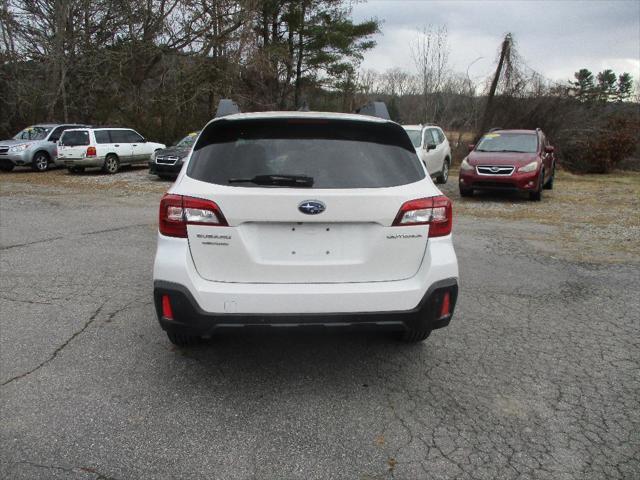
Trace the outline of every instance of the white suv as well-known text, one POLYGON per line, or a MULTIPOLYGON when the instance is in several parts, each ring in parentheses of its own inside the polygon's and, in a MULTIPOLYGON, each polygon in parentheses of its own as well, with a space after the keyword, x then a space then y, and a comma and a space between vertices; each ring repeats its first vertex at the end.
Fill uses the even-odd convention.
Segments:
POLYGON ((146 166, 154 152, 166 148, 165 144, 150 142, 134 130, 126 128, 82 128, 67 130, 63 133, 58 142, 56 165, 66 167, 71 173, 78 173, 89 167, 100 167, 104 172, 112 174, 117 172, 121 165, 128 165, 143 162, 146 166))
POLYGON ((436 178, 437 183, 444 184, 447 182, 451 163, 451 151, 449 143, 446 136, 441 128, 433 125, 406 125, 404 127, 408 134, 413 144, 417 154, 423 162, 431 176, 436 178))
POLYGON ((420 341, 450 321, 457 298, 458 267, 451 236, 452 220, 451 202, 433 185, 403 128, 394 122, 356 114, 296 112, 269 112, 231 115, 213 120, 201 131, 185 167, 160 203, 158 240, 154 269, 154 300, 159 321, 173 343, 185 346, 222 328, 249 326, 364 326, 399 330, 406 341, 420 341))

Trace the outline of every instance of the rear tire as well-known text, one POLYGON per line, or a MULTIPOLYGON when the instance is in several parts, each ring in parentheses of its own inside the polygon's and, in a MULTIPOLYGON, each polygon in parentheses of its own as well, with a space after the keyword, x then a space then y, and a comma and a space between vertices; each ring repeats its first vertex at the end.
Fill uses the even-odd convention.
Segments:
POLYGON ((105 159, 104 164, 102 168, 103 172, 110 174, 114 174, 117 173, 120 167, 120 163, 118 157, 114 154, 108 154, 105 159))
POLYGON ((172 332, 167 332, 167 335, 170 341, 175 345, 181 347, 186 347, 193 346, 199 343, 201 339, 200 337, 196 336, 172 332))
POLYGON ((450 159, 446 158, 443 163, 442 171, 441 172, 436 178, 436 183, 441 184, 446 184, 448 179, 449 173, 449 169, 450 159))
POLYGON ((44 152, 37 152, 32 159, 32 163, 31 167, 34 171, 41 172, 46 172, 49 168, 49 156, 44 152))
POLYGON ((430 336, 432 330, 428 329, 409 329, 401 333, 400 340, 406 343, 417 343, 423 341, 430 336))

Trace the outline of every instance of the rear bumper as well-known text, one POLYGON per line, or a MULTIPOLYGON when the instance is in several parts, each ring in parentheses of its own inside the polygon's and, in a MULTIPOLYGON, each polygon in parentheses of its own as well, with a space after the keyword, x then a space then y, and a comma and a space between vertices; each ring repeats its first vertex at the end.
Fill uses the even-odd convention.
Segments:
POLYGON ((459 187, 468 190, 474 189, 481 190, 500 190, 523 191, 531 191, 536 189, 538 185, 538 177, 540 170, 534 172, 524 173, 515 172, 511 175, 480 175, 473 171, 468 172, 464 171, 460 171, 459 180, 459 187))
MULTIPOLYGON (((187 239, 168 237, 159 234, 153 275, 156 305, 163 292, 170 296, 175 319, 171 325, 161 319, 161 309, 158 315, 163 328, 183 329, 204 332, 199 335, 207 335, 221 324, 254 325, 280 325, 286 323, 296 325, 364 325, 381 327, 405 328, 414 318, 425 318, 432 323, 429 312, 435 307, 426 300, 439 286, 456 287, 456 293, 451 300, 457 296, 458 263, 450 236, 429 239, 419 270, 413 277, 404 280, 371 282, 286 284, 280 283, 237 283, 209 281, 200 276, 194 264, 187 239)), ((448 322, 443 321, 438 325, 443 326, 448 322)))
POLYGON ((198 336, 209 336, 219 329, 229 329, 241 327, 294 327, 298 328, 329 327, 354 327, 372 329, 404 330, 409 329, 426 329, 431 330, 445 327, 450 323, 457 300, 458 286, 456 278, 448 278, 432 284, 418 304, 412 309, 401 311, 382 311, 319 313, 242 314, 222 313, 208 313, 201 308, 186 287, 174 283, 159 281, 154 282, 154 302, 159 322, 163 329, 170 332, 198 336), (169 299, 173 319, 163 316, 162 298, 166 295, 169 299), (450 301, 449 308, 443 313, 443 299, 448 292, 450 301))
POLYGON ((85 167, 89 168, 94 167, 102 167, 104 164, 104 157, 78 158, 60 158, 58 157, 55 162, 57 166, 69 168, 70 167, 85 167))

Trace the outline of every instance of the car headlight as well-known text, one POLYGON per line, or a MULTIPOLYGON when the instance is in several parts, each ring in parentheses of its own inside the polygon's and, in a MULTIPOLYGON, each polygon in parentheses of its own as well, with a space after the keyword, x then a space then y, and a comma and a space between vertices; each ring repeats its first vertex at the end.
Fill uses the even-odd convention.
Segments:
POLYGON ((460 170, 464 170, 467 171, 472 170, 475 168, 469 164, 467 158, 465 158, 462 162, 460 166, 460 170))
POLYGON ((536 171, 538 167, 538 162, 534 161, 518 169, 519 172, 532 172, 536 171))
POLYGON ((10 147, 9 151, 13 153, 21 152, 26 150, 29 146, 29 144, 18 144, 20 145, 15 145, 10 147))

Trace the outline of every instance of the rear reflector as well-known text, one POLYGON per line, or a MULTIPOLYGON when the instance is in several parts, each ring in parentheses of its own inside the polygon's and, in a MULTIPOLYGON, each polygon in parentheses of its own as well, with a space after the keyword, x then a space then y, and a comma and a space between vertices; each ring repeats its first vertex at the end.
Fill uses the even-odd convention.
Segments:
POLYGON ((440 314, 440 316, 438 317, 442 318, 450 315, 450 300, 451 302, 450 296, 450 292, 446 291, 443 296, 442 304, 440 314))
POLYGON ((395 226, 429 225, 429 237, 436 237, 450 235, 452 228, 452 205, 450 200, 445 196, 438 196, 413 200, 404 203, 401 207, 392 225, 395 226))
POLYGON ((187 225, 191 224, 196 225, 223 226, 228 226, 225 218, 216 203, 212 201, 191 197, 169 194, 165 194, 161 200, 159 214, 159 230, 161 234, 172 237, 187 238, 187 225))
POLYGON ((162 317, 166 318, 167 319, 172 320, 174 319, 169 296, 165 294, 163 295, 162 296, 162 317))

